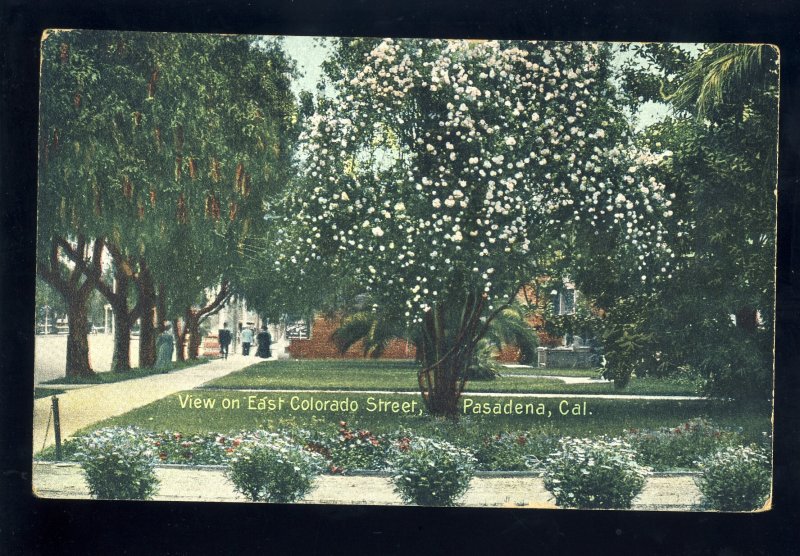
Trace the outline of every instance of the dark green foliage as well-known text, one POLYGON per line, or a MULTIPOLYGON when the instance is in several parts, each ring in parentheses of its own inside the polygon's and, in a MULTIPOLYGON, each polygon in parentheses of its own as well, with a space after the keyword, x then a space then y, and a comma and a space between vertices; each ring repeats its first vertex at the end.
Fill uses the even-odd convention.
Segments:
POLYGON ((318 454, 305 450, 283 435, 262 431, 255 431, 230 456, 226 476, 234 485, 236 489, 250 500, 277 503, 291 503, 300 500, 312 489, 314 480, 321 468, 321 459, 318 454))
POLYGON ((621 509, 630 508, 633 500, 641 491, 644 486, 647 470, 637 464, 634 452, 628 444, 618 439, 563 438, 558 449, 547 458, 544 464, 544 485, 555 497, 557 505, 563 507, 593 509, 621 509))
POLYGON ((111 428, 98 430, 80 439, 79 451, 75 454, 82 467, 91 494, 97 499, 116 499, 145 500, 151 498, 156 491, 159 483, 154 471, 153 446, 144 439, 139 430, 131 427, 124 428, 111 428))
POLYGON ((718 427, 706 419, 699 418, 689 420, 673 428, 666 427, 655 430, 645 430, 633 429, 626 432, 625 438, 637 452, 637 461, 658 471, 664 471, 677 468, 695 468, 700 460, 709 456, 724 447, 743 443, 741 435, 733 430, 718 427))
POLYGON ((696 481, 704 497, 704 503, 707 507, 723 511, 751 511, 759 509, 766 503, 771 491, 772 477, 769 457, 759 450, 743 446, 730 446, 701 461, 702 476, 696 481))
POLYGON ((402 322, 383 317, 372 311, 360 311, 345 317, 340 326, 333 334, 332 338, 340 352, 344 353, 359 341, 363 342, 363 356, 377 358, 381 356, 390 341, 397 338, 406 339, 414 332, 407 327, 402 322))
MULTIPOLYGON (((525 320, 525 310, 520 306, 515 304, 499 313, 493 320, 485 337, 480 340, 475 349, 472 362, 467 366, 465 373, 467 380, 492 380, 502 372, 502 366, 494 360, 498 350, 507 345, 519 347, 521 355, 519 363, 530 364, 536 360, 536 349, 538 345, 538 337, 535 331, 525 320)), ((341 325, 334 333, 332 337, 340 352, 344 353, 359 341, 363 341, 363 352, 365 357, 381 357, 389 341, 393 339, 404 339, 412 342, 419 350, 419 339, 422 333, 421 327, 416 325, 408 327, 401 321, 370 311, 359 311, 344 318, 341 325)))
POLYGON ((777 173, 777 59, 773 47, 745 45, 715 45, 705 48, 697 58, 671 45, 646 45, 634 49, 651 64, 647 72, 630 65, 625 68, 625 89, 633 99, 669 101, 674 109, 671 116, 640 133, 639 145, 656 153, 667 153, 658 166, 657 179, 676 193, 671 208, 675 214, 670 234, 676 253, 675 264, 656 288, 635 288, 613 267, 575 273, 574 279, 603 313, 591 319, 603 341, 606 377, 623 387, 631 376, 677 376, 692 375, 705 381, 705 392, 722 397, 770 399, 772 382, 772 347, 774 280, 775 192, 777 173))
POLYGON ((475 461, 470 451, 455 446, 445 441, 419 437, 413 438, 402 438, 390 460, 391 479, 396 491, 405 502, 426 506, 454 506, 459 498, 467 491, 474 472, 475 461))
POLYGON ((478 469, 486 471, 529 471, 538 469, 545 458, 558 447, 558 436, 550 434, 524 431, 504 432, 484 438, 478 442, 477 446, 473 447, 478 469))
POLYGON ((495 318, 487 332, 486 338, 498 351, 505 345, 514 346, 520 349, 520 364, 533 364, 537 358, 538 336, 532 326, 526 321, 526 317, 529 313, 525 308, 518 304, 514 304, 499 313, 495 318))

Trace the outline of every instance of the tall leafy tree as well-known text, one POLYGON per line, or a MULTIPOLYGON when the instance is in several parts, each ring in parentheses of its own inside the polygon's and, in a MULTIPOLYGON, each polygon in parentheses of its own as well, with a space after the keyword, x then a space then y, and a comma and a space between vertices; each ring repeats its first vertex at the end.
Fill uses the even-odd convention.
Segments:
MULTIPOLYGON (((414 326, 420 353, 419 389, 428 408, 433 414, 454 416, 478 345, 497 316, 510 306, 522 286, 551 268, 554 260, 569 259, 575 245, 596 236, 621 246, 605 254, 613 260, 620 249, 641 255, 651 269, 668 253, 661 221, 667 214, 663 185, 648 178, 645 164, 636 164, 623 116, 613 107, 613 92, 608 81, 609 48, 596 44, 395 40, 386 39, 354 57, 361 41, 344 41, 332 60, 335 95, 321 103, 305 134, 305 162, 301 185, 290 204, 298 230, 283 243, 289 249, 275 262, 280 269, 321 268, 331 282, 341 280, 358 284, 374 298, 381 311, 414 326)), ((654 273, 630 268, 631 279, 651 281, 654 273)))
POLYGON ((778 76, 777 54, 772 47, 761 45, 710 45, 693 57, 675 45, 648 45, 637 48, 638 57, 647 61, 646 72, 632 64, 625 70, 625 89, 633 99, 655 100, 671 106, 671 116, 643 132, 641 141, 663 154, 657 174, 662 181, 672 184, 678 193, 673 209, 683 228, 676 233, 677 262, 669 280, 660 289, 645 296, 634 296, 608 281, 597 281, 585 288, 598 298, 621 300, 624 318, 614 316, 604 325, 611 376, 625 381, 632 371, 641 374, 665 374, 688 371, 707 377, 709 392, 736 397, 769 397, 771 391, 775 217, 777 170, 778 76))
MULTIPOLYGON (((264 203, 279 190, 287 176, 296 126, 295 104, 288 85, 293 72, 278 43, 245 37, 163 34, 68 32, 49 36, 43 46, 43 168, 40 201, 40 219, 63 214, 52 231, 68 238, 81 234, 108 245, 116 277, 115 287, 96 279, 95 284, 114 307, 118 328, 114 362, 117 371, 129 368, 128 344, 131 322, 141 319, 140 365, 153 364, 156 329, 162 321, 183 315, 192 338, 199 339, 198 320, 192 315, 205 309, 204 290, 226 283, 241 265, 241 254, 248 239, 263 226, 264 203), (70 146, 59 150, 58 140, 70 146)), ((89 276, 93 271, 76 258, 73 262, 89 276)), ((52 232, 45 227, 40 235, 43 243, 52 232)))

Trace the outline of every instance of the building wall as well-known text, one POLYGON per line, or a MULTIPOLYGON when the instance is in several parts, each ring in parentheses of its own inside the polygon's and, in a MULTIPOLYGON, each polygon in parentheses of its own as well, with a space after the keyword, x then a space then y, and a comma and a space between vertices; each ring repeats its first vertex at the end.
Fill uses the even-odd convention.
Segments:
MULTIPOLYGON (((290 357, 301 359, 324 358, 350 359, 363 357, 363 343, 359 342, 353 346, 344 354, 340 354, 331 337, 334 332, 339 326, 341 319, 318 316, 314 319, 311 328, 311 337, 307 339, 292 339, 286 350, 290 357)), ((382 357, 388 359, 403 359, 415 357, 415 350, 413 345, 401 340, 393 340, 387 348, 382 357)), ((511 364, 520 362, 520 349, 515 346, 504 346, 496 356, 497 361, 511 364)), ((536 305, 537 301, 534 285, 527 285, 516 294, 520 302, 536 305)), ((554 347, 563 345, 563 338, 548 335, 545 331, 538 331, 539 345, 543 347, 554 347)), ((532 327, 539 328, 543 325, 541 317, 533 314, 527 321, 532 327)))
POLYGON ((496 360, 502 363, 514 364, 519 362, 521 355, 519 347, 506 345, 497 353, 496 360))
MULTIPOLYGON (((290 357, 298 359, 317 359, 321 358, 346 359, 363 358, 363 342, 359 342, 354 345, 344 354, 340 353, 332 339, 332 335, 339 326, 342 319, 317 316, 312 323, 309 339, 292 339, 287 348, 290 357)), ((381 357, 385 359, 413 359, 415 355, 414 345, 398 339, 390 342, 381 357)))

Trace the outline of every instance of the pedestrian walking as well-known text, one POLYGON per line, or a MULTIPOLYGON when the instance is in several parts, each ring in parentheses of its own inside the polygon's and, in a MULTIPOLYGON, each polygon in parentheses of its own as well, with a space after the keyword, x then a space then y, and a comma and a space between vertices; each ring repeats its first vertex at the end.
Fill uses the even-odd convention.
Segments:
POLYGON ((257 336, 257 340, 258 348, 257 346, 256 356, 262 358, 267 358, 271 357, 271 336, 269 333, 266 325, 263 325, 261 331, 257 336))
POLYGON ((171 324, 166 324, 164 331, 158 336, 156 344, 157 355, 155 368, 162 371, 164 373, 168 372, 172 366, 172 359, 174 348, 174 340, 171 324))
POLYGON ((242 353, 245 357, 249 355, 249 351, 254 339, 254 334, 252 328, 246 326, 241 333, 242 353))
POLYGON ((227 359, 229 351, 229 347, 232 339, 232 335, 230 330, 228 328, 228 324, 229 323, 225 322, 222 329, 219 329, 218 334, 218 338, 220 346, 220 356, 225 359, 227 359))

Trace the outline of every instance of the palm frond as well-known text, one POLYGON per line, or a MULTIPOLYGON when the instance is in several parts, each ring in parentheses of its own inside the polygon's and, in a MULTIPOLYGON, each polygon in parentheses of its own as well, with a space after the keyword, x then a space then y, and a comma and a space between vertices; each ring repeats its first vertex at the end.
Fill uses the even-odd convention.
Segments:
POLYGON ((332 339, 338 350, 343 354, 349 350, 353 345, 369 336, 375 320, 375 316, 369 312, 358 312, 344 318, 340 326, 332 335, 332 339))
POLYGON ((535 331, 526 321, 522 309, 518 307, 511 307, 501 312, 495 319, 487 334, 487 339, 499 350, 505 345, 517 346, 520 350, 520 363, 528 364, 536 360, 536 350, 538 346, 538 336, 535 331))
POLYGON ((480 340, 474 353, 473 360, 466 370, 466 380, 493 380, 500 375, 503 367, 495 358, 496 352, 495 346, 485 338, 480 340))
POLYGON ((363 341, 363 356, 376 358, 380 357, 393 339, 405 337, 404 330, 399 328, 395 322, 371 311, 361 311, 345 317, 340 326, 332 335, 332 339, 338 350, 343 354, 359 341, 363 341))
POLYGON ((670 98, 678 108, 697 112, 698 116, 703 117, 724 104, 732 97, 740 96, 747 91, 752 91, 754 87, 762 86, 768 70, 767 58, 775 49, 766 45, 726 44, 712 46, 695 61, 682 84, 670 98))

